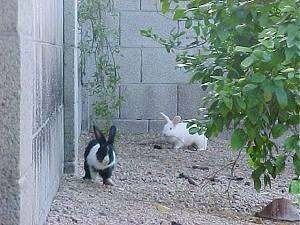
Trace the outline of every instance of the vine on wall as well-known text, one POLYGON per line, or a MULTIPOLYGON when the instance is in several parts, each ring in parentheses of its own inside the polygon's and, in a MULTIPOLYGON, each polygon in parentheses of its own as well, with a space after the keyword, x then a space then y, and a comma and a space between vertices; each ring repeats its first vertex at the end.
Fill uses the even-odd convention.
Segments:
POLYGON ((104 131, 112 124, 113 116, 117 113, 118 109, 124 100, 118 93, 118 85, 120 81, 119 66, 116 64, 115 57, 119 52, 118 39, 118 30, 114 29, 111 22, 116 15, 114 8, 114 2, 111 0, 82 0, 79 2, 78 21, 81 38, 79 46, 81 52, 80 61, 80 70, 82 77, 87 77, 89 85, 88 87, 90 95, 94 97, 95 101, 93 105, 93 109, 97 118, 105 121, 104 131))

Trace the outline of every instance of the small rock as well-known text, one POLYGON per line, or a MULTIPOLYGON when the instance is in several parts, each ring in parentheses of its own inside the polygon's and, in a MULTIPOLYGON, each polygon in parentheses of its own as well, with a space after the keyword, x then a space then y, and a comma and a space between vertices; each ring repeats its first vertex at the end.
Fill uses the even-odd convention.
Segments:
POLYGON ((162 147, 160 145, 154 144, 153 148, 156 149, 162 149, 162 147))
POLYGON ((197 169, 202 170, 209 171, 209 167, 202 166, 196 165, 195 165, 191 167, 193 168, 191 169, 197 169))
POLYGON ((245 186, 250 186, 251 184, 248 180, 246 183, 245 181, 245 186))
POLYGON ((233 198, 237 200, 240 199, 240 196, 236 194, 235 195, 234 193, 233 198))
POLYGON ((300 213, 298 207, 289 200, 282 198, 278 198, 280 199, 275 199, 262 209, 261 211, 256 213, 256 216, 264 218, 272 219, 282 221, 289 221, 293 222, 300 221, 300 213))
POLYGON ((173 221, 172 220, 171 225, 183 225, 177 222, 173 221))

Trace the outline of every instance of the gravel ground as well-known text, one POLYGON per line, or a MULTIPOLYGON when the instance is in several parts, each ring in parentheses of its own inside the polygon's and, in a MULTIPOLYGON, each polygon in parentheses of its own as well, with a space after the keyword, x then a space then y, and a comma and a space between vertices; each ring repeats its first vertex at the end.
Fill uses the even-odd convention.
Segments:
POLYGON ((81 142, 79 174, 75 176, 65 175, 62 180, 61 186, 57 195, 53 202, 50 213, 47 219, 46 225, 62 225, 71 224, 94 225, 112 225, 141 224, 170 225, 173 221, 181 225, 212 224, 220 225, 230 224, 234 225, 247 224, 293 224, 260 219, 252 215, 275 197, 293 198, 288 193, 288 181, 291 177, 292 172, 290 167, 274 184, 272 190, 268 188, 258 193, 254 190, 249 171, 243 163, 238 162, 235 174, 235 179, 231 179, 231 168, 219 168, 233 161, 236 155, 229 150, 228 141, 219 138, 209 141, 207 151, 179 150, 172 149, 169 145, 163 143, 159 137, 148 135, 122 136, 116 141, 116 147, 118 162, 112 178, 116 185, 112 187, 103 186, 100 179, 93 182, 82 180, 83 172, 83 154, 84 148, 90 138, 88 135, 83 135, 81 142), (178 178, 181 173, 192 178, 191 184, 186 178, 178 178), (160 145, 163 149, 154 149, 154 144, 160 145), (228 184, 231 180, 230 190, 226 192, 228 184))

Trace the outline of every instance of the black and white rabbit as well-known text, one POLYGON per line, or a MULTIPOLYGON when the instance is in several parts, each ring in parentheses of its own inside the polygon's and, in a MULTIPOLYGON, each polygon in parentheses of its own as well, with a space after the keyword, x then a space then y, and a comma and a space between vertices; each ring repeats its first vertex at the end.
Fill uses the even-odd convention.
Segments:
POLYGON ((107 140, 101 131, 95 126, 93 126, 94 131, 95 139, 89 142, 88 146, 86 148, 84 155, 84 165, 85 175, 82 179, 95 179, 98 173, 102 177, 103 181, 103 184, 108 185, 114 185, 114 184, 111 178, 114 167, 116 161, 115 150, 113 145, 116 132, 116 126, 111 126, 107 140))

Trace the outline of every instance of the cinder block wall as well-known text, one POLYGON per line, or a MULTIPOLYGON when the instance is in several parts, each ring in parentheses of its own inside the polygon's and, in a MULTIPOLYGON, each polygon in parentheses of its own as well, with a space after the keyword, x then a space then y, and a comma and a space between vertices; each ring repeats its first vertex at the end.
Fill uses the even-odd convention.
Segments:
POLYGON ((43 224, 50 207, 53 198, 58 188, 63 168, 63 86, 63 0, 57 0, 0 0, 0 124, 0 225, 6 225, 25 224, 23 225, 43 224))
MULTIPOLYGON (((117 11, 117 16, 114 16, 110 25, 119 30, 120 36, 118 41, 120 48, 120 54, 117 59, 117 62, 120 67, 121 83, 119 90, 120 95, 124 96, 126 101, 119 110, 116 116, 115 123, 122 131, 133 133, 161 132, 165 122, 159 112, 163 112, 171 117, 178 114, 185 118, 194 118, 197 114, 201 97, 206 93, 197 85, 187 85, 190 75, 179 69, 175 69, 175 55, 168 54, 162 46, 151 40, 140 35, 140 30, 152 27, 157 32, 166 36, 173 28, 180 29, 180 25, 170 19, 170 15, 164 16, 159 10, 160 6, 157 0, 116 0, 115 4, 117 11)), ((96 118, 92 109, 93 100, 86 95, 84 99, 86 99, 83 110, 85 113, 85 123, 88 128, 91 125, 86 121, 101 121, 101 118, 96 118)), ((84 79, 86 86, 89 79, 84 79)))

